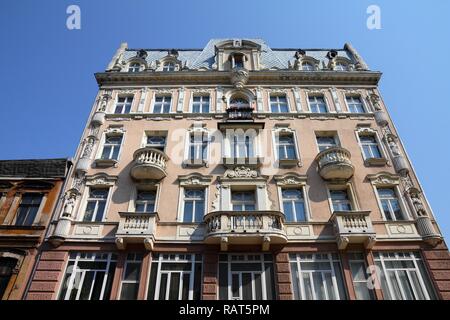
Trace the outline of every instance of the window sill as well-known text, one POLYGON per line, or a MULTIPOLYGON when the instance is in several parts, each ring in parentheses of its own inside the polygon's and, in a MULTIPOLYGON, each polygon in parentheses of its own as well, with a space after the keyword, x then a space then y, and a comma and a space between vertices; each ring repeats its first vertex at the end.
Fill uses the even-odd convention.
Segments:
POLYGON ((385 166, 387 163, 387 159, 383 158, 371 158, 364 160, 364 164, 367 166, 385 166))
POLYGON ((204 167, 208 168, 209 166, 209 164, 207 160, 196 159, 194 160, 184 160, 183 163, 183 167, 196 168, 204 167))
POLYGON ((292 167, 297 166, 301 167, 301 161, 298 159, 279 159, 278 162, 280 167, 292 167))
POLYGON ((118 161, 113 159, 96 159, 95 161, 94 159, 95 167, 105 168, 110 167, 116 167, 118 161))

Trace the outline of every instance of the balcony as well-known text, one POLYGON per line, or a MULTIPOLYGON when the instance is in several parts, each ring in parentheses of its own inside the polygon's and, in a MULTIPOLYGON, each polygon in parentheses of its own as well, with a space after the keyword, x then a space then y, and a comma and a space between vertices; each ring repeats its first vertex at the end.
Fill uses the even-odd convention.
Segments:
POLYGON ((248 105, 243 105, 245 106, 239 105, 230 105, 230 107, 226 109, 227 115, 227 121, 253 121, 253 108, 248 105))
POLYGON ((115 240, 117 247, 121 250, 125 249, 128 243, 143 243, 147 250, 152 250, 156 231, 156 224, 159 219, 157 213, 145 213, 123 212, 119 212, 120 217, 118 229, 116 233, 116 240, 115 240))
POLYGON ((323 179, 328 180, 347 180, 353 176, 354 172, 354 167, 350 160, 351 156, 349 151, 343 148, 339 147, 335 147, 324 150, 317 155, 315 159, 318 164, 318 169, 319 173, 323 179))
POLYGON ((376 234, 373 228, 371 220, 369 216, 370 211, 335 211, 329 220, 333 223, 339 250, 344 250, 348 244, 363 244, 366 249, 372 248, 376 241, 376 234))
POLYGON ((223 251, 228 251, 228 245, 261 245, 264 251, 269 250, 270 244, 282 244, 287 242, 287 236, 284 230, 284 217, 283 213, 276 211, 219 211, 209 213, 204 219, 206 226, 205 243, 210 244, 220 244, 223 251))
POLYGON ((134 179, 138 180, 151 179, 159 180, 167 176, 166 170, 166 166, 168 159, 167 155, 163 152, 157 149, 149 148, 142 148, 137 150, 136 150, 133 156, 134 160, 134 163, 131 169, 131 175, 134 179))

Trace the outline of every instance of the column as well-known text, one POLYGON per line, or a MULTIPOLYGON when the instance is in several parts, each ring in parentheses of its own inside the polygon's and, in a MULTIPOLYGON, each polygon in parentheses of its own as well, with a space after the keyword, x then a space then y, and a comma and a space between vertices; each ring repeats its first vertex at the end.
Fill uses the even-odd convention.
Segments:
POLYGON ((218 300, 217 294, 218 278, 217 272, 218 264, 218 252, 208 252, 203 255, 203 264, 202 295, 202 300, 218 300))
POLYGON ((294 297, 292 288, 290 270, 288 253, 276 253, 275 256, 275 263, 276 283, 278 295, 278 299, 283 300, 292 300, 294 297))

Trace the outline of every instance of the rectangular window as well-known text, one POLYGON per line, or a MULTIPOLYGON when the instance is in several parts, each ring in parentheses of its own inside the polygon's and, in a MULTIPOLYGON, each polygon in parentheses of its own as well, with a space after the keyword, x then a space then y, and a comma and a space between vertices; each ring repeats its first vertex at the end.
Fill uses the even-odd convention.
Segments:
POLYGON ((314 254, 289 254, 291 268, 294 293, 294 298, 298 300, 344 300, 347 298, 345 289, 340 261, 338 255, 334 253, 318 253, 314 254))
POLYGON ((156 149, 164 152, 166 144, 166 136, 162 135, 156 135, 150 134, 148 135, 147 136, 146 147, 156 149))
POLYGON ((219 257, 219 300, 275 300, 275 282, 273 260, 272 254, 221 254, 219 257))
POLYGON ((123 269, 123 273, 121 283, 120 300, 135 300, 137 299, 139 287, 143 255, 139 253, 128 253, 126 261, 123 269))
POLYGON ((349 197, 347 188, 342 190, 329 190, 332 203, 333 211, 351 211, 352 209, 352 204, 349 197))
POLYGON ((153 113, 157 114, 170 113, 171 101, 171 96, 156 96, 155 99, 153 111, 153 113))
POLYGON ((430 281, 424 264, 418 252, 375 252, 374 257, 375 263, 381 272, 378 276, 381 283, 381 288, 385 299, 390 300, 432 300, 436 299, 435 293, 430 281))
POLYGON ((361 144, 362 150, 363 148, 364 159, 381 158, 383 158, 382 157, 378 143, 375 136, 373 135, 359 135, 359 139, 361 144))
POLYGON ((15 221, 15 226, 32 226, 35 220, 40 206, 42 201, 43 195, 38 193, 23 193, 20 204, 17 210, 15 221))
POLYGON ((140 213, 151 213, 155 212, 156 194, 156 190, 149 190, 143 191, 139 190, 138 189, 137 196, 135 203, 135 212, 140 213))
POLYGON ((297 222, 306 221, 305 201, 302 189, 294 189, 291 188, 287 189, 282 189, 281 192, 282 194, 283 212, 285 215, 287 222, 297 222))
POLYGON ((204 95, 200 96, 195 96, 193 97, 192 108, 192 113, 209 113, 210 105, 209 101, 210 99, 209 95, 204 95))
POLYGON ((347 96, 346 99, 347 105, 350 113, 363 113, 365 112, 363 104, 360 97, 352 96, 347 96))
POLYGON ((153 254, 152 260, 147 299, 152 300, 201 300, 201 294, 202 258, 200 254, 153 254))
POLYGON ((271 112, 274 113, 285 113, 289 112, 288 102, 287 101, 287 97, 284 95, 276 95, 274 96, 270 96, 270 100, 271 112))
POLYGON ((351 272, 352 277, 353 285, 355 292, 356 298, 359 300, 374 300, 374 294, 373 289, 370 289, 368 285, 369 281, 369 275, 367 271, 367 268, 363 254, 357 253, 349 253, 349 264, 351 272))
POLYGON ((5 293, 7 289, 15 268, 16 268, 17 264, 18 261, 16 259, 7 257, 0 257, 0 300, 1 302, 3 296, 5 293))
POLYGON ((59 296, 59 300, 109 300, 111 292, 113 278, 116 265, 117 255, 110 253, 78 253, 72 252, 70 255, 64 278, 62 283, 62 287, 59 296))
POLYGON ((231 198, 233 211, 252 211, 256 210, 256 206, 255 191, 232 191, 231 198))
POLYGON ((113 160, 117 160, 119 155, 120 150, 122 141, 122 135, 106 135, 105 137, 105 141, 102 152, 101 159, 105 160, 109 159, 113 160))
POLYGON ((131 96, 127 96, 125 97, 118 97, 114 113, 117 114, 126 114, 130 113, 133 100, 133 97, 131 96))
POLYGON ((337 147, 338 145, 334 136, 316 136, 317 144, 320 152, 330 148, 337 147))
POLYGON ((254 156, 253 149, 253 141, 252 137, 245 135, 234 135, 233 138, 233 145, 234 157, 237 158, 250 158, 254 156))
POLYGON ((193 163, 201 163, 204 161, 202 160, 207 160, 208 134, 207 133, 202 132, 200 133, 196 133, 190 134, 189 151, 189 160, 193 163))
POLYGON ((316 113, 326 113, 328 112, 327 107, 325 100, 323 96, 309 96, 309 104, 311 112, 316 113))
POLYGON ((94 222, 92 221, 98 222, 102 221, 105 213, 105 209, 109 191, 109 189, 103 188, 90 188, 85 211, 83 221, 90 222, 94 222))
POLYGON ((296 153, 295 142, 294 138, 292 134, 286 135, 282 134, 284 135, 278 135, 275 140, 279 160, 293 160, 297 158, 296 153))
POLYGON ((378 195, 380 200, 385 219, 389 221, 401 220, 405 220, 395 189, 393 188, 377 188, 378 195))
POLYGON ((203 222, 203 217, 205 213, 205 189, 192 189, 184 188, 184 203, 183 218, 183 222, 186 222, 190 223, 195 222, 203 222))

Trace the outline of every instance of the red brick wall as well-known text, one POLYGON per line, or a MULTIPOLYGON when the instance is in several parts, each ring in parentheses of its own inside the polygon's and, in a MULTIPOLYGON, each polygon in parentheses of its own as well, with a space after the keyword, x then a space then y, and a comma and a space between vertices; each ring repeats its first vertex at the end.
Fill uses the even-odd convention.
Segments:
POLYGON ((275 255, 275 264, 276 282, 276 286, 278 295, 278 299, 283 300, 293 300, 293 292, 292 288, 290 271, 289 258, 288 253, 279 253, 275 255))
POLYGON ((26 300, 47 300, 56 299, 59 281, 60 281, 63 275, 65 263, 67 256, 67 252, 57 251, 44 251, 42 254, 26 297, 26 300))
POLYGON ((202 293, 202 300, 217 300, 218 277, 217 273, 218 265, 218 253, 205 253, 203 259, 203 266, 204 270, 203 270, 202 293))
POLYGON ((447 247, 444 242, 434 248, 430 249, 424 249, 423 252, 426 261, 433 281, 441 299, 450 300, 450 255, 447 247))

